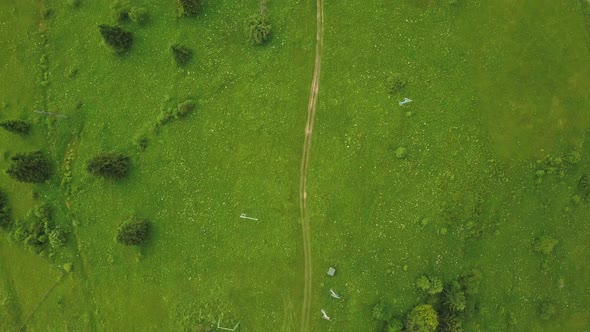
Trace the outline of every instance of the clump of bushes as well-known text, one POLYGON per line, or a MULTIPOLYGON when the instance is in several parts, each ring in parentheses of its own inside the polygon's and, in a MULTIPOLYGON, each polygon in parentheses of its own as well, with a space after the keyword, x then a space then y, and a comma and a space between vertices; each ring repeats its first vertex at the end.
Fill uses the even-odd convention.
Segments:
POLYGON ((435 309, 431 305, 427 304, 420 304, 413 309, 408 315, 406 321, 406 328, 408 332, 435 332, 439 324, 439 319, 438 314, 435 309))
POLYGON ((12 163, 11 164, 6 172, 10 177, 20 182, 29 183, 40 183, 49 179, 52 174, 51 166, 49 161, 42 152, 38 151, 33 152, 17 154, 11 158, 12 163))
POLYGON ((443 284, 441 280, 439 278, 435 277, 428 277, 424 275, 420 277, 419 277, 416 282, 416 286, 423 291, 424 291, 431 295, 434 295, 442 292, 443 288, 443 284))
POLYGON ((191 60, 193 55, 193 51, 189 48, 185 46, 179 44, 175 44, 171 46, 171 51, 174 57, 175 62, 179 66, 183 66, 187 64, 191 60))
POLYGON ((534 241, 533 246, 534 251, 539 252, 546 256, 550 255, 553 251, 555 246, 559 243, 559 241, 550 236, 545 235, 538 238, 534 241))
POLYGON ((127 176, 130 165, 130 158, 120 153, 112 152, 104 152, 91 159, 88 163, 87 170, 92 175, 111 180, 120 180, 127 176))
POLYGON ((134 217, 131 220, 127 221, 120 226, 117 231, 116 241, 121 244, 129 246, 135 246, 143 244, 147 240, 149 233, 149 223, 147 220, 134 217))
POLYGON ((99 30, 102 37, 105 43, 114 50, 117 54, 121 54, 127 52, 131 47, 133 43, 133 33, 126 31, 119 27, 115 26, 103 25, 99 25, 99 30))
POLYGON ((201 11, 202 4, 201 0, 177 0, 178 15, 179 17, 186 16, 193 16, 199 13, 200 9, 201 11))
POLYGON ((72 7, 75 8, 79 7, 81 1, 79 0, 67 0, 67 4, 72 7))
POLYGON ((386 87, 390 95, 394 95, 398 93, 407 85, 407 81, 403 79, 402 75, 397 73, 394 73, 389 76, 386 81, 386 87))
POLYGON ((180 119, 185 117, 192 112, 193 112, 196 107, 195 101, 189 99, 177 105, 176 108, 170 107, 167 108, 165 107, 162 108, 157 122, 157 127, 165 124, 174 119, 180 119))
POLYGON ((114 20, 119 23, 123 23, 129 20, 129 16, 130 8, 129 2, 126 0, 115 0, 111 5, 110 7, 114 20))
POLYGON ((265 43, 270 39, 271 35, 272 27, 265 13, 252 15, 248 18, 245 23, 245 32, 247 37, 250 42, 254 44, 261 45, 265 43))
POLYGON ((30 124, 25 121, 21 120, 6 120, 1 122, 0 123, 0 127, 1 127, 7 131, 16 134, 23 136, 28 135, 30 132, 31 128, 30 124))
POLYGON ((13 236, 17 240, 23 242, 27 248, 38 254, 50 249, 56 249, 61 247, 66 244, 67 239, 65 231, 55 226, 52 219, 52 209, 46 204, 42 204, 28 212, 24 219, 17 221, 13 236))
POLYGON ((9 225, 11 220, 10 213, 11 211, 6 193, 1 190, 0 191, 0 228, 5 228, 9 225))

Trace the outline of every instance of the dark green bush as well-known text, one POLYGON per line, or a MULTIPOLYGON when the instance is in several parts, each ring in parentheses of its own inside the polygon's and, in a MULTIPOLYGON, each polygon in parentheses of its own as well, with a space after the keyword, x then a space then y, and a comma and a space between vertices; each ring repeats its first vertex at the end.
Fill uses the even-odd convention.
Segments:
POLYGON ((256 14, 251 16, 246 20, 245 25, 245 29, 246 35, 248 39, 251 43, 261 45, 265 43, 270 39, 272 27, 268 19, 267 15, 263 14, 256 14))
POLYGON ((196 106, 194 101, 189 99, 177 105, 177 109, 176 116, 178 118, 183 118, 194 111, 195 107, 196 106))
POLYGON ((148 237, 149 233, 149 222, 143 219, 136 218, 132 218, 132 219, 124 223, 119 227, 117 232, 116 241, 121 244, 129 246, 136 245, 140 245, 146 241, 148 237))
POLYGON ((178 16, 182 17, 183 16, 193 16, 197 14, 200 10, 202 6, 202 4, 201 0, 177 0, 178 14, 178 16))
POLYGON ((42 152, 37 151, 35 152, 17 154, 11 158, 12 162, 9 168, 6 172, 10 177, 20 182, 31 183, 40 183, 49 179, 52 173, 51 166, 49 161, 42 152))
POLYGON ((176 44, 171 46, 171 50, 174 57, 175 61, 178 66, 183 66, 187 64, 192 59, 193 53, 191 49, 182 45, 178 44, 176 44))
POLYGON ((7 120, 0 122, 0 127, 10 132, 24 136, 30 133, 31 128, 30 124, 25 121, 21 120, 7 120))
POLYGON ((102 37, 105 43, 112 48, 115 52, 119 54, 127 52, 131 47, 133 43, 133 36, 131 32, 126 31, 119 27, 115 26, 99 25, 99 30, 102 37))
POLYGON ((89 161, 87 166, 87 170, 91 175, 113 180, 119 180, 127 176, 130 165, 130 158, 120 153, 112 152, 106 152, 100 154, 89 161))
POLYGON ((0 227, 4 228, 8 226, 9 225, 11 220, 10 213, 11 211, 8 200, 8 196, 4 192, 0 190, 0 227))
POLYGON ((407 85, 407 81, 403 79, 401 75, 397 73, 394 73, 387 78, 386 82, 386 86, 388 90, 389 94, 394 95, 398 93, 407 85))

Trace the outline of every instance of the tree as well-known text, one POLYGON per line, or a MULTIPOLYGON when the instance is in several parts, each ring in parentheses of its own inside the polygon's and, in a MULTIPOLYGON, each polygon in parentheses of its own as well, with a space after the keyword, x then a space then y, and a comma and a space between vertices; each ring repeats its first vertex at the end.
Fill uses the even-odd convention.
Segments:
POLYGON ((187 64, 192 58, 193 53, 191 49, 185 46, 179 44, 175 44, 171 46, 171 50, 174 57, 175 61, 178 66, 183 66, 187 64))
POLYGON ((438 326, 438 314, 431 305, 426 304, 422 304, 415 307, 408 315, 406 322, 406 328, 408 332, 434 332, 438 326))
POLYGON ((8 196, 4 192, 0 190, 0 227, 5 227, 9 225, 11 220, 10 217, 10 207, 8 203, 8 196))
POLYGON ((117 232, 116 241, 121 244, 129 246, 136 245, 140 245, 146 241, 148 237, 149 233, 149 223, 147 220, 136 218, 132 218, 132 219, 124 223, 119 227, 117 232))
POLYGON ((443 302, 448 308, 452 312, 462 312, 465 310, 467 303, 465 293, 458 281, 454 281, 450 286, 444 293, 444 298, 443 302))
POLYGON ((130 158, 120 153, 112 152, 106 152, 98 155, 90 160, 87 167, 87 171, 92 175, 112 180, 119 180, 125 177, 128 172, 130 164, 130 158))
POLYGON ((0 123, 0 127, 1 127, 10 132, 16 134, 23 136, 28 135, 31 129, 31 128, 30 124, 25 121, 21 120, 6 120, 1 122, 0 123))
POLYGON ((12 162, 9 168, 6 172, 10 177, 20 182, 29 183, 40 183, 50 179, 52 172, 50 162, 40 150, 35 152, 17 154, 11 158, 12 162))
POLYGON ((270 39, 272 27, 268 19, 266 14, 262 13, 253 15, 248 18, 245 23, 245 29, 246 35, 249 41, 255 44, 261 45, 265 43, 270 39))
POLYGON ((193 16, 197 14, 200 10, 202 6, 201 0, 177 0, 178 14, 178 16, 182 17, 183 16, 193 16))
POLYGON ((115 52, 119 54, 127 52, 131 47, 133 43, 133 36, 131 32, 126 31, 119 27, 115 26, 99 25, 99 30, 106 44, 112 48, 115 52))
POLYGON ((424 275, 417 279, 416 284, 417 287, 422 290, 428 292, 428 294, 433 295, 440 293, 443 289, 442 281, 439 278, 435 277, 428 277, 424 275))
POLYGON ((391 306, 387 302, 383 301, 380 301, 374 306, 372 314, 375 319, 379 321, 386 321, 390 320, 393 314, 391 306))

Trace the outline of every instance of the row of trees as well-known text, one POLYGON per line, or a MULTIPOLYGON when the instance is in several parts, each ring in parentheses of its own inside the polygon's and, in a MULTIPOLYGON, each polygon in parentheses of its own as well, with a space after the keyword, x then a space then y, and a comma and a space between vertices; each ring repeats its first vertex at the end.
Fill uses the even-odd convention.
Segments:
MULTIPOLYGON (((6 173, 12 178, 17 181, 25 183, 41 183, 46 181, 51 177, 53 172, 50 161, 44 153, 40 151, 33 151, 35 152, 21 153, 17 154, 11 157, 11 163, 6 173)), ((112 152, 104 152, 89 160, 86 171, 95 176, 111 180, 120 180, 127 176, 130 166, 130 158, 120 153, 112 152)))
MULTIPOLYGON (((244 28, 247 39, 254 44, 261 45, 270 40, 272 28, 267 13, 266 2, 262 2, 260 13, 249 16, 244 23, 244 28)), ((134 37, 132 32, 125 30, 119 26, 115 25, 101 24, 98 27, 104 42, 108 46, 117 54, 123 54, 130 50, 133 44, 134 37)), ((145 8, 141 7, 132 7, 125 1, 116 1, 111 7, 115 20, 119 24, 124 23, 130 19, 140 25, 145 24, 149 19, 149 14, 145 8)), ((178 17, 184 17, 195 16, 202 10, 202 4, 201 0, 177 0, 178 17)), ((175 44, 171 47, 176 63, 180 66, 186 65, 192 57, 192 51, 184 46, 175 44)))

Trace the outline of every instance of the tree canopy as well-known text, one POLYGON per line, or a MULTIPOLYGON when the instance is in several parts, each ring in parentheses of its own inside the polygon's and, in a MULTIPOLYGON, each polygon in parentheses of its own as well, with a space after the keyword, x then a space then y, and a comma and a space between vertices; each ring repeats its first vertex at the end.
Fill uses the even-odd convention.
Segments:
POLYGON ((120 153, 112 152, 106 152, 98 155, 90 160, 87 166, 87 170, 90 174, 112 180, 119 180, 125 177, 128 172, 130 164, 130 158, 120 153))
POLYGON ((147 220, 136 218, 132 218, 131 220, 127 221, 121 225, 118 229, 116 239, 118 243, 129 246, 135 245, 139 245, 143 243, 147 240, 149 233, 149 223, 147 220))
POLYGON ((25 135, 29 134, 31 128, 30 124, 25 121, 21 120, 7 120, 0 122, 0 127, 1 127, 7 131, 24 136, 25 135))
POLYGON ((99 25, 99 30, 106 44, 112 48, 116 53, 123 53, 129 50, 133 43, 133 33, 126 31, 119 27, 115 26, 103 25, 99 25))
POLYGON ((6 172, 10 177, 20 182, 29 183, 40 183, 50 179, 52 172, 50 162, 41 151, 34 151, 36 152, 23 153, 17 154, 11 158, 12 163, 11 164, 6 172))

